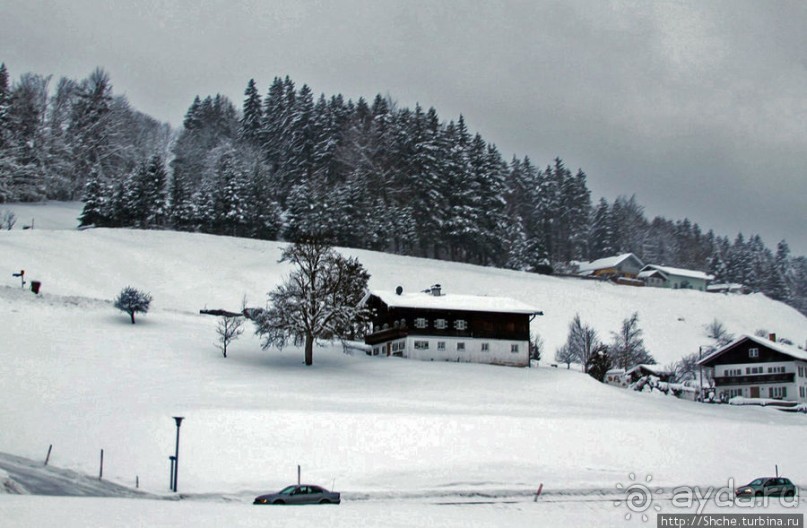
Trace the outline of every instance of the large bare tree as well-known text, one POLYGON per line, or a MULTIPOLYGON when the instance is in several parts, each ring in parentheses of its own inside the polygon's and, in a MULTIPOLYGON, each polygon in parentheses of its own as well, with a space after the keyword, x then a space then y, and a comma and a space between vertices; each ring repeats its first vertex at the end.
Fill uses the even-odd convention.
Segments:
POLYGON ((263 348, 274 346, 281 348, 291 341, 305 346, 305 365, 313 365, 313 347, 315 340, 349 336, 356 326, 367 319, 367 309, 359 306, 370 276, 357 259, 344 257, 326 243, 319 240, 307 240, 288 246, 282 254, 281 262, 290 262, 294 267, 286 281, 268 294, 269 304, 266 310, 245 310, 258 326, 256 331, 263 339, 263 348))

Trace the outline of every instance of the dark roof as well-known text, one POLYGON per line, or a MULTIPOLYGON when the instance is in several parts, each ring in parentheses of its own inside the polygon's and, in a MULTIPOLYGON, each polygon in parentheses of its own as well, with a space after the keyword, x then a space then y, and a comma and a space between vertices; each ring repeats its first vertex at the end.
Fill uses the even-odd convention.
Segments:
POLYGON ((744 335, 732 342, 714 351, 697 362, 700 366, 711 362, 720 356, 734 349, 738 346, 748 341, 753 342, 761 346, 788 356, 796 360, 807 361, 807 352, 794 346, 775 342, 767 339, 749 335, 744 335))

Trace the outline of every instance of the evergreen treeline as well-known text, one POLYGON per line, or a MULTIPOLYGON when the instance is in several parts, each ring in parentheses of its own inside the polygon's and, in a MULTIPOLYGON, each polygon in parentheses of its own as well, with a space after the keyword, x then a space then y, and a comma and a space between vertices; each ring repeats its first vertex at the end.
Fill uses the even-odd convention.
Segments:
POLYGON ((163 126, 129 109, 123 99, 112 96, 108 77, 100 70, 70 89, 45 98, 47 81, 27 73, 10 88, 4 66, 0 86, 0 200, 83 197, 86 204, 81 220, 83 225, 165 228, 268 239, 297 241, 311 235, 323 236, 336 245, 540 272, 572 272, 573 263, 632 251, 645 262, 708 271, 721 281, 738 282, 792 305, 807 315, 807 258, 791 256, 785 240, 773 251, 757 236, 726 239, 687 220, 648 219, 634 196, 592 202, 585 172, 569 170, 559 158, 541 169, 528 156, 506 160, 497 147, 469 129, 463 118, 443 121, 434 108, 401 108, 388 98, 347 100, 341 95, 316 97, 307 84, 298 88, 289 77, 274 79, 264 96, 250 79, 240 109, 224 96, 195 97, 167 157, 163 149, 168 135, 163 126), (25 126, 28 100, 46 101, 29 115, 38 125, 25 126), (26 95, 39 78, 39 99, 26 95), (27 171, 32 163, 43 171, 27 171))
POLYGON ((80 82, 62 77, 52 88, 51 77, 25 73, 12 85, 6 65, 0 63, 0 203, 9 201, 74 200, 82 198, 89 175, 94 172, 104 181, 112 181, 129 172, 144 157, 155 152, 165 152, 170 140, 170 127, 132 109, 123 96, 113 96, 111 82, 105 71, 97 69, 80 82))

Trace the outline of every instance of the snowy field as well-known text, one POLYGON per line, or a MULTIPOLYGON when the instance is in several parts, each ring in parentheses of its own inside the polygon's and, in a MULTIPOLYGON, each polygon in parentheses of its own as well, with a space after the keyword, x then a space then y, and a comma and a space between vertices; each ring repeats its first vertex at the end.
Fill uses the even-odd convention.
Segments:
MULTIPOLYGON (((626 507, 612 505, 616 486, 652 480, 652 487, 720 487, 773 473, 775 465, 799 484, 807 486, 807 459, 794 447, 807 438, 807 417, 764 408, 703 405, 654 394, 640 394, 602 385, 576 371, 547 367, 575 312, 607 338, 623 318, 638 310, 647 346, 660 363, 669 363, 707 343, 702 327, 717 317, 733 333, 752 333, 761 327, 802 344, 807 338, 807 319, 790 308, 759 295, 733 296, 625 287, 352 250, 372 275, 370 287, 413 291, 441 282, 444 292, 508 296, 537 306, 547 314, 533 322, 532 330, 544 337, 549 358, 533 369, 423 362, 345 354, 337 344, 315 348, 313 367, 305 367, 301 350, 262 351, 251 329, 232 345, 226 360, 214 346, 216 318, 199 315, 199 308, 239 309, 245 296, 251 306, 264 304, 265 295, 289 270, 277 264, 282 244, 195 234, 104 229, 81 231, 38 228, 47 216, 47 206, 38 213, 35 230, 0 231, 0 352, 0 451, 41 461, 52 443, 51 465, 98 476, 100 450, 104 448, 104 479, 131 487, 138 477, 141 490, 166 497, 176 429, 171 416, 186 416, 181 431, 179 501, 41 497, 0 495, 1 526, 266 526, 324 525, 329 526, 623 526, 626 507), (249 506, 253 496, 295 481, 298 463, 304 479, 344 493, 339 507, 270 509, 249 506), (126 284, 152 292, 153 308, 134 325, 110 301, 126 284), (10 275, 22 269, 27 280, 42 281, 42 294, 35 296, 10 275), (532 496, 541 483, 545 489, 541 500, 534 504, 532 496)), ((664 512, 673 507, 659 499, 664 512)))

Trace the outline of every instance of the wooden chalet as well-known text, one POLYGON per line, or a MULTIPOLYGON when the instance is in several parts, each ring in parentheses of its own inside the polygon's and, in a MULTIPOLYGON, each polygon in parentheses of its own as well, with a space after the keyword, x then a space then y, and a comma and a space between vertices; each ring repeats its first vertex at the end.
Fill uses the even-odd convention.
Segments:
POLYGON ((715 351, 697 363, 701 366, 712 370, 717 396, 724 401, 734 397, 757 398, 807 402, 807 352, 794 346, 776 342, 772 333, 769 339, 746 335, 715 351))
POLYGON ((450 294, 442 293, 440 285, 435 285, 427 290, 405 294, 400 286, 395 292, 383 291, 370 291, 361 302, 372 310, 372 328, 364 342, 371 346, 373 355, 395 356, 428 361, 470 362, 514 366, 529 366, 530 321, 542 312, 521 302, 508 298, 450 294))

